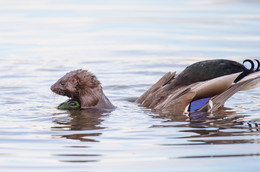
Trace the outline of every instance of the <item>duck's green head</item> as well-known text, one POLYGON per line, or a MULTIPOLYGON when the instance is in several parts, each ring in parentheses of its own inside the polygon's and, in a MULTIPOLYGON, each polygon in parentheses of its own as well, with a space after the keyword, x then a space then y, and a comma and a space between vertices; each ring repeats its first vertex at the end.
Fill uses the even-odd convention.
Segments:
POLYGON ((68 100, 62 103, 58 106, 57 105, 57 109, 62 110, 80 110, 80 103, 78 101, 71 99, 68 100))

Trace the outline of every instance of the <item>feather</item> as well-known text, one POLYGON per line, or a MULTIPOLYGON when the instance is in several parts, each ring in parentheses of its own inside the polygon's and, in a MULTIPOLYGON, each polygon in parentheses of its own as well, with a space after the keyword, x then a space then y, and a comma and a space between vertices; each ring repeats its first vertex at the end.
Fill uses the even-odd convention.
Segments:
POLYGON ((179 74, 168 72, 157 82, 152 86, 142 95, 135 101, 143 106, 153 109, 162 113, 168 113, 176 115, 179 114, 183 114, 189 105, 193 102, 201 99, 208 98, 208 103, 204 105, 207 101, 194 109, 193 107, 189 110, 196 110, 206 112, 214 112, 224 105, 227 100, 238 91, 250 89, 260 86, 260 77, 259 64, 255 71, 250 68, 250 72, 242 65, 236 62, 228 60, 214 60, 210 61, 205 61, 199 62, 187 67, 183 72, 179 74), (208 72, 210 76, 206 76, 208 72))

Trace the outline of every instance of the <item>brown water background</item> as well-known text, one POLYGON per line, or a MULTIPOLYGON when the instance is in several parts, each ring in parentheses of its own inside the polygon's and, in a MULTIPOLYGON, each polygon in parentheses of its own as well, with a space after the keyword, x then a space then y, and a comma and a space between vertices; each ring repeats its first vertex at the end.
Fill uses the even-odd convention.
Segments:
POLYGON ((63 172, 102 171, 230 171, 242 172, 247 171, 260 171, 260 134, 259 129, 260 121, 260 88, 237 93, 225 105, 231 109, 222 114, 217 114, 195 118, 158 115, 132 102, 168 71, 181 71, 188 65, 204 59, 226 58, 241 62, 246 58, 260 58, 260 0, 197 0, 178 1, 164 0, 158 1, 152 0, 98 1, 76 0, 43 0, 39 1, 27 0, 1 0, 0 5, 0 132, 0 171, 59 171, 63 172), (58 110, 54 107, 68 98, 55 95, 48 89, 55 81, 69 71, 80 68, 87 69, 96 74, 102 84, 106 94, 117 108, 111 113, 99 114, 92 112, 70 112, 58 110))

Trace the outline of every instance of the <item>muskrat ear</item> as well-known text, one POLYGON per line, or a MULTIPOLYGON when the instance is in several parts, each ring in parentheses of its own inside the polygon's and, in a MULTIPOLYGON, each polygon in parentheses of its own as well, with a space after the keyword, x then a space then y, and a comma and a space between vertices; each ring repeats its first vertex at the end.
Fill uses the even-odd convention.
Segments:
POLYGON ((98 87, 96 86, 100 85, 100 83, 97 78, 93 75, 91 77, 91 82, 90 87, 93 88, 98 87))
POLYGON ((85 86, 90 88, 94 88, 98 86, 100 83, 96 77, 96 76, 92 74, 87 71, 81 71, 77 74, 78 82, 77 80, 77 85, 82 87, 82 86, 86 87, 85 86))
POLYGON ((77 86, 82 86, 86 85, 86 80, 84 76, 84 74, 81 70, 77 75, 77 86))

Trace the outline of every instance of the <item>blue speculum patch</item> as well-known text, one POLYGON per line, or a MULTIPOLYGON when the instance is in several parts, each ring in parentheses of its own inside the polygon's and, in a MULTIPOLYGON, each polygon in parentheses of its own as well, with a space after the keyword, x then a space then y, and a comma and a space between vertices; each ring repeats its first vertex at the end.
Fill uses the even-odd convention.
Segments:
POLYGON ((207 97, 209 98, 205 98, 193 101, 190 103, 189 110, 190 112, 199 110, 201 108, 205 105, 207 104, 211 97, 207 97))

